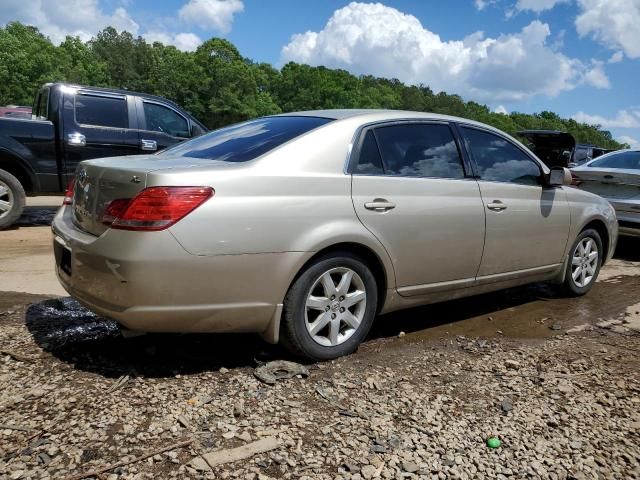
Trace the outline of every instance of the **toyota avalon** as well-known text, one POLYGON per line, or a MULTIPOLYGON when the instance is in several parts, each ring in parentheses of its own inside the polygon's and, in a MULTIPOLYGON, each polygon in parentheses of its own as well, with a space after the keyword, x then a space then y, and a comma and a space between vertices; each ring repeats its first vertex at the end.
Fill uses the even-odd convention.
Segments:
POLYGON ((541 281, 556 283, 570 295, 583 295, 593 287, 601 265, 611 257, 617 238, 616 214, 608 201, 572 187, 568 169, 548 169, 531 151, 505 133, 474 121, 426 113, 371 110, 339 110, 292 113, 256 119, 211 132, 155 155, 97 159, 82 162, 53 225, 57 276, 65 289, 88 308, 133 330, 148 332, 258 332, 270 343, 280 342, 296 354, 321 361, 353 352, 366 336, 375 318, 390 311, 541 281))

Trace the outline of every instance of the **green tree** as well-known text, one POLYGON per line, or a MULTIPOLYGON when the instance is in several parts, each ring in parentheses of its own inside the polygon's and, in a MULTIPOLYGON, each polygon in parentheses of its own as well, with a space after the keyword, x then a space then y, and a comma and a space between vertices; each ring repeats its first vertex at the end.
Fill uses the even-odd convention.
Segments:
POLYGON ((434 93, 427 85, 406 85, 398 80, 366 76, 355 76, 346 71, 293 63, 288 63, 279 70, 266 63, 256 63, 244 57, 231 42, 216 37, 206 41, 194 52, 182 52, 174 47, 157 42, 150 44, 140 37, 108 27, 87 43, 70 36, 59 46, 55 46, 35 28, 13 22, 0 29, 0 103, 30 104, 35 91, 42 83, 59 80, 76 83, 144 91, 166 97, 181 105, 212 128, 264 115, 301 110, 341 108, 379 108, 424 111, 463 117, 489 124, 511 134, 528 129, 549 129, 569 132, 581 143, 589 143, 609 148, 620 148, 624 146, 613 139, 611 133, 598 126, 583 124, 548 111, 532 114, 516 112, 507 115, 493 112, 486 106, 445 92, 434 93))
POLYGON ((57 73, 56 66, 59 62, 58 49, 34 27, 24 25, 17 22, 12 22, 0 29, 0 104, 14 104, 31 105, 34 97, 34 93, 43 83, 55 80, 57 73))

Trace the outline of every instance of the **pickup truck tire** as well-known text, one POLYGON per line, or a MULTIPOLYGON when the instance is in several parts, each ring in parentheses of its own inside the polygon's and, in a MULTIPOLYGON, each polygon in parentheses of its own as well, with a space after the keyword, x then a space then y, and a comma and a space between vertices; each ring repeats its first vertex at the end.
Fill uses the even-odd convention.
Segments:
POLYGON ((10 227, 22 214, 25 206, 26 199, 26 195, 23 187, 17 178, 5 170, 0 169, 0 230, 10 227))

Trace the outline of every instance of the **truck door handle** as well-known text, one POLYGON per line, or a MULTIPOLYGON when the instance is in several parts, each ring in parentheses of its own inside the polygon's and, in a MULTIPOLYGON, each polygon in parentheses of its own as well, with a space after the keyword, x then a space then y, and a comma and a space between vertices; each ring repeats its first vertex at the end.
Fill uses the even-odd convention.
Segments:
POLYGON ((363 205, 366 209, 371 210, 378 212, 385 212, 392 209, 396 206, 395 204, 387 201, 386 199, 376 198, 371 202, 367 202, 363 205))
POLYGON ((156 151, 157 149, 157 142, 154 140, 145 139, 141 139, 140 144, 141 149, 147 151, 156 151))
POLYGON ((71 133, 67 135, 67 143, 68 145, 77 146, 86 146, 86 139, 85 135, 75 132, 77 133, 71 133))
POLYGON ((502 211, 507 209, 507 206, 499 200, 494 200, 494 201, 488 204, 487 203, 487 208, 493 211, 502 211))

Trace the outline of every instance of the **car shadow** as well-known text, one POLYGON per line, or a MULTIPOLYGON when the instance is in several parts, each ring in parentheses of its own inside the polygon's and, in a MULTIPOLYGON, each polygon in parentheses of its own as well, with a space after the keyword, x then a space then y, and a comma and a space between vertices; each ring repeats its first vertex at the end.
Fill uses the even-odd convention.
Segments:
MULTIPOLYGON (((397 336, 399 332, 409 333, 419 331, 424 331, 426 337, 434 337, 446 331, 437 327, 452 326, 451 330, 460 334, 466 333, 465 321, 481 318, 487 319, 494 315, 521 307, 533 302, 545 301, 562 297, 559 293, 547 284, 538 283, 479 295, 442 302, 395 312, 381 316, 374 324, 370 336, 374 338, 397 336)), ((494 336, 501 325, 497 322, 478 329, 476 325, 469 325, 468 332, 471 336, 481 335, 494 336)), ((549 325, 536 323, 533 332, 524 332, 526 337, 544 337, 549 335, 549 325)), ((526 315, 525 311, 518 315, 526 315)))
POLYGON ((618 240, 617 246, 614 254, 614 258, 617 259, 637 262, 640 261, 640 237, 620 236, 618 240))
POLYGON ((60 206, 27 206, 20 217, 9 229, 13 229, 36 226, 50 226, 60 206))
MULTIPOLYGON (((278 359, 286 359, 301 362, 280 347, 267 344, 254 334, 148 334, 130 338, 123 337, 116 321, 97 316, 69 297, 46 300, 31 305, 26 312, 26 325, 36 343, 45 351, 75 368, 110 378, 116 378, 126 374, 141 377, 159 378, 217 370, 221 368, 252 368, 263 362, 278 359)), ((545 285, 534 285, 401 311, 377 318, 367 340, 396 336, 400 330, 407 333, 422 330, 427 334, 440 325, 458 322, 517 306, 533 301, 553 297, 551 291, 545 285)))
POLYGON ((263 342, 257 335, 243 334, 150 334, 129 338, 123 337, 117 322, 93 314, 70 297, 42 301, 31 305, 26 312, 26 325, 34 340, 42 349, 75 368, 112 378, 128 374, 133 376, 159 378, 217 370, 223 367, 228 368, 256 367, 261 362, 286 357, 285 353, 278 347, 263 342))

